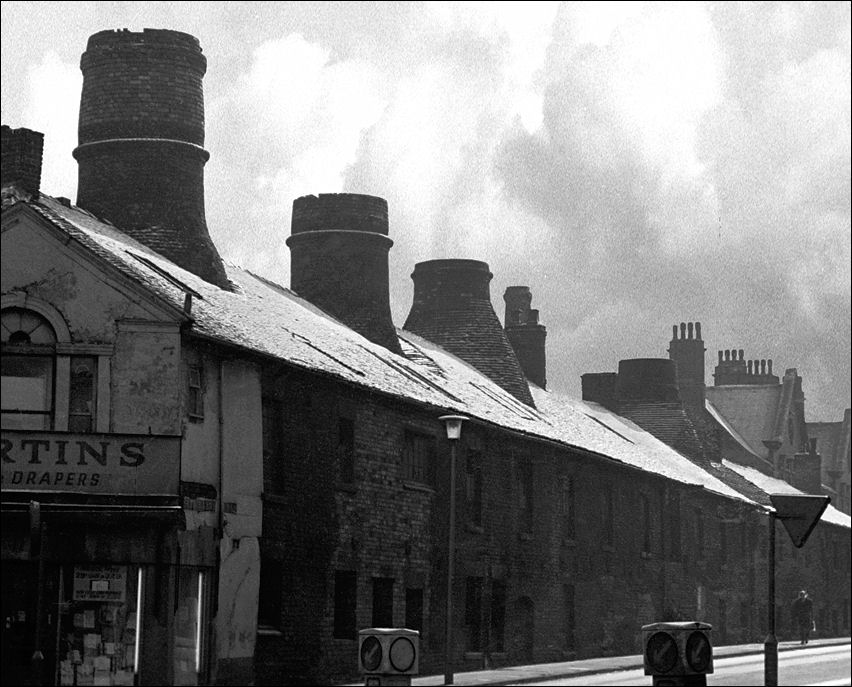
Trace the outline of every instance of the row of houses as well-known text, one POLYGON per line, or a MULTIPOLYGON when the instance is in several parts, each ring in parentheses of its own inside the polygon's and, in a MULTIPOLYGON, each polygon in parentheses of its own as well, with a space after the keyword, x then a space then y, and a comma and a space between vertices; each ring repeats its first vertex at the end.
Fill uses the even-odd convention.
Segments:
POLYGON ((675 327, 666 358, 621 360, 617 372, 584 375, 582 401, 546 388, 545 330, 526 285, 507 289, 503 325, 492 307, 488 263, 475 260, 431 260, 414 266, 414 303, 402 329, 390 316, 387 258, 393 242, 384 199, 356 194, 309 195, 293 202, 290 289, 222 261, 208 234, 203 206, 203 55, 196 38, 171 30, 95 33, 82 57, 78 203, 41 192, 42 134, 23 128, 2 130, 2 476, 3 681, 51 684, 242 684, 323 683, 355 677, 358 629, 375 626, 409 627, 421 631, 421 671, 440 670, 447 594, 455 600, 453 659, 457 669, 636 653, 642 623, 687 619, 711 622, 716 642, 760 641, 765 636, 769 493, 830 492, 847 513, 830 505, 805 548, 796 550, 778 532, 778 608, 783 637, 787 603, 801 586, 812 591, 821 635, 850 633, 849 410, 840 423, 806 424, 801 377, 739 368, 743 353, 721 355, 712 387, 704 384, 704 344, 698 323, 675 327), (440 416, 464 415, 454 494, 450 494, 449 444, 440 416), (454 551, 447 548, 450 498, 458 505, 454 551), (455 561, 454 584, 446 588, 449 557, 455 561))

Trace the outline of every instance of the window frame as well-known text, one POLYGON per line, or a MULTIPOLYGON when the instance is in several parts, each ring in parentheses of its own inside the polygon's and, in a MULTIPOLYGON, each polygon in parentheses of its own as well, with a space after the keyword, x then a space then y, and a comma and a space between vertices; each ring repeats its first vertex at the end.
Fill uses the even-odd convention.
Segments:
POLYGON ((406 483, 434 490, 436 486, 437 464, 437 439, 435 434, 407 427, 403 430, 403 436, 401 456, 401 465, 402 479, 406 483), (416 455, 417 444, 423 447, 423 456, 416 455), (421 462, 419 470, 414 469, 421 462))
POLYGON ((47 302, 20 292, 13 292, 0 297, 0 315, 11 309, 17 309, 29 311, 45 320, 53 329, 55 340, 54 344, 29 345, 11 344, 5 341, 0 344, 0 353, 5 356, 21 355, 50 356, 53 360, 53 400, 48 431, 69 432, 71 380, 71 359, 77 356, 92 357, 96 359, 95 381, 93 387, 92 433, 106 433, 110 431, 111 381, 111 362, 114 351, 113 344, 72 343, 70 330, 60 312, 47 302))

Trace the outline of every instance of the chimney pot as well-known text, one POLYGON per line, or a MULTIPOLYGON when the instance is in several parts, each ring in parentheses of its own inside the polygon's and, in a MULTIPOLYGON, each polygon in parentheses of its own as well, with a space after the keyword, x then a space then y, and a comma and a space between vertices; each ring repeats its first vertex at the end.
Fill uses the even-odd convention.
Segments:
POLYGON ((695 325, 695 338, 699 340, 701 340, 701 326, 700 322, 696 322, 695 325))
POLYGON ((693 339, 693 333, 694 329, 692 321, 687 324, 688 334, 688 339, 693 339))
POLYGON ((677 324, 673 325, 672 341, 673 341, 677 340, 678 336, 677 335, 677 324))
POLYGON ((539 323, 539 311, 530 308, 532 296, 529 288, 525 286, 509 286, 504 293, 505 309, 505 333, 517 357, 519 363, 527 379, 542 388, 546 388, 546 353, 545 348, 546 328, 539 323))

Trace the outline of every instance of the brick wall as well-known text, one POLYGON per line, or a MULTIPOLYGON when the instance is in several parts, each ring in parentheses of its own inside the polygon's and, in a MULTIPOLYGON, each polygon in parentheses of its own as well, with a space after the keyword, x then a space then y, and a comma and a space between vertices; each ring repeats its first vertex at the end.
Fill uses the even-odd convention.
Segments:
MULTIPOLYGON (((485 598, 493 586, 505 587, 504 647, 489 646, 492 666, 635 653, 641 651, 641 625, 662 620, 701 620, 713 624, 715 643, 760 642, 766 633, 765 609, 766 567, 765 516, 694 486, 690 487, 564 448, 526 439, 489 426, 467 423, 457 451, 457 544, 454 595, 455 670, 481 668, 483 646, 471 646, 471 627, 466 621, 466 578, 482 578, 485 598), (468 450, 479 453, 482 467, 482 517, 479 526, 470 521, 466 491, 468 450), (532 515, 528 519, 521 509, 524 465, 532 465, 532 515), (574 637, 566 636, 566 584, 574 590, 574 637), (574 532, 567 526, 566 485, 569 478, 574 481, 574 532), (612 494, 612 526, 607 525, 606 491, 612 494), (645 504, 651 531, 645 542, 645 504), (698 550, 698 519, 704 546, 698 550)), ((394 578, 394 625, 405 625, 405 587, 424 589, 424 623, 421 647, 421 673, 442 671, 446 583, 449 449, 437 417, 441 411, 395 402, 298 372, 272 378, 266 393, 280 393, 287 448, 279 458, 268 457, 263 550, 285 562, 281 637, 262 637, 256 656, 258 684, 357 679, 357 640, 332 638, 334 610, 334 570, 352 570, 357 574, 357 629, 372 626, 372 577, 394 578), (438 475, 434 491, 406 483, 401 469, 405 430, 436 436, 438 475), (355 417, 355 482, 342 485, 336 449, 337 414, 355 417)), ((824 535, 836 544, 814 544, 808 564, 789 565, 792 547, 778 546, 779 605, 783 607, 789 589, 806 583, 824 609, 829 630, 842 625, 842 599, 848 597, 848 544, 827 526, 824 535), (839 546, 839 566, 826 569, 818 546, 839 546)), ((481 603, 486 623, 491 599, 481 603)))

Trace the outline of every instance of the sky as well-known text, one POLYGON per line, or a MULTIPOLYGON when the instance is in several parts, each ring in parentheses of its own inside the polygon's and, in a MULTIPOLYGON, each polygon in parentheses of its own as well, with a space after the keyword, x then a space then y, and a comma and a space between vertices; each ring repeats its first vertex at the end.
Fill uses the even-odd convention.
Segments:
POLYGON ((849 2, 750 3, 540 2, 463 3, 219 2, 3 2, 2 11, 2 123, 45 132, 43 192, 76 199, 77 168, 73 157, 82 77, 78 65, 89 35, 104 29, 168 28, 196 35, 206 56, 206 211, 211 236, 225 259, 288 286, 290 221, 293 199, 310 193, 351 192, 381 196, 389 202, 391 303, 395 324, 402 326, 411 306, 413 266, 420 261, 444 258, 482 259, 491 266, 491 300, 502 321, 506 286, 529 285, 547 331, 548 387, 580 397, 580 374, 616 370, 619 359, 666 356, 673 323, 701 321, 709 385, 719 349, 744 349, 746 359, 773 359, 775 373, 794 367, 803 378, 808 421, 839 421, 850 404, 850 8, 849 2))

